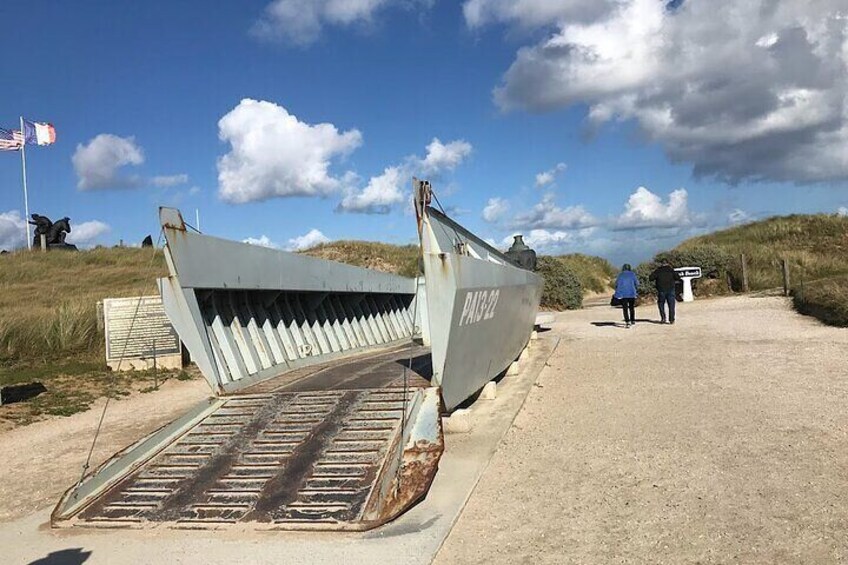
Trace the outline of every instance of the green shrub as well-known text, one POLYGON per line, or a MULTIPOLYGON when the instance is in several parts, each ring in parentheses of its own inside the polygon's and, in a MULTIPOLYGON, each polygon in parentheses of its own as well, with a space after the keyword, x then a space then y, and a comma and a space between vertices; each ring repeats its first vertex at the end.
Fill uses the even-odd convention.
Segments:
POLYGON ((654 284, 649 279, 650 275, 665 259, 674 267, 701 267, 703 279, 693 279, 693 292, 697 295, 700 286, 708 286, 711 294, 721 294, 730 290, 725 283, 704 285, 708 279, 716 279, 726 282, 729 269, 733 261, 732 255, 719 245, 708 243, 701 243, 658 253, 651 261, 645 262, 637 266, 636 271, 639 282, 640 295, 649 295, 655 292, 654 284))
POLYGON ((673 267, 681 267, 696 266, 701 268, 704 277, 719 278, 725 276, 733 260, 732 255, 719 245, 708 243, 703 243, 658 253, 653 260, 658 263, 667 259, 673 267))
POLYGON ((579 278, 583 288, 584 292, 605 293, 609 292, 616 275, 616 271, 609 261, 600 257, 587 255, 578 253, 574 253, 556 257, 573 271, 579 278))
POLYGON ((580 280, 576 273, 561 261, 554 257, 542 256, 538 258, 537 267, 538 272, 544 279, 544 285, 541 303, 542 307, 558 310, 575 309, 582 309, 583 289, 580 280))

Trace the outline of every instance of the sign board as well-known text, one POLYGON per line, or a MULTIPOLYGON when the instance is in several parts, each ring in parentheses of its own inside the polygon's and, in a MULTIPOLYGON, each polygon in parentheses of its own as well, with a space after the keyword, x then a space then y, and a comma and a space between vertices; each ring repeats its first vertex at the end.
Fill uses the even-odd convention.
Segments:
POLYGON ((702 278, 702 272, 700 267, 681 267, 679 268, 675 268, 675 270, 681 278, 702 278))
POLYGON ((107 363, 110 368, 125 370, 154 368, 154 357, 158 368, 180 368, 182 355, 179 337, 165 314, 160 295, 103 300, 103 310, 105 333, 107 363))

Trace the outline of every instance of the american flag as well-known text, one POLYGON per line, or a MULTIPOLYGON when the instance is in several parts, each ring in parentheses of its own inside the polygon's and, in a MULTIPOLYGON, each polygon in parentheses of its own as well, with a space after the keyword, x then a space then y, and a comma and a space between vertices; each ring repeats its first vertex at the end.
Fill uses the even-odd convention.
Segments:
POLYGON ((22 136, 20 131, 8 130, 0 128, 0 151, 17 151, 21 149, 22 145, 22 136))

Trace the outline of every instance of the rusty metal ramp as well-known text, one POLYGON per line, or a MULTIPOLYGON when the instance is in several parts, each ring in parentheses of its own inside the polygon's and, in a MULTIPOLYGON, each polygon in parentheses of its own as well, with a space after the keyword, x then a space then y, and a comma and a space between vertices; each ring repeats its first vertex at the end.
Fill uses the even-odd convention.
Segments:
POLYGON ((426 493, 443 450, 437 389, 391 386, 382 388, 245 394, 216 399, 116 456, 63 497, 52 516, 53 526, 218 528, 242 524, 261 529, 311 529, 366 530, 391 520, 426 493))

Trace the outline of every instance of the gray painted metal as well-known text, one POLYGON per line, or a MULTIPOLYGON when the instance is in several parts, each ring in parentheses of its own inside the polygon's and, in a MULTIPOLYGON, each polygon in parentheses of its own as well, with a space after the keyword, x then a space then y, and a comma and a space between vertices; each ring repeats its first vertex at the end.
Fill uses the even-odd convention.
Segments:
POLYGON ((415 331, 412 308, 416 287, 415 280, 334 262, 188 232, 179 210, 160 208, 160 218, 167 242, 166 257, 171 276, 159 283, 165 311, 215 394, 231 393, 291 369, 397 344, 410 339, 415 331))
POLYGON ((415 180, 416 204, 423 255, 433 372, 433 383, 440 386, 446 409, 454 408, 479 390, 489 381, 504 371, 518 356, 530 338, 542 293, 543 280, 539 275, 519 268, 504 255, 440 212, 428 206, 430 195, 429 182, 415 180))
POLYGON ((430 373, 428 349, 409 344, 382 351, 299 369, 265 381, 245 391, 203 402, 187 415, 118 454, 65 494, 51 516, 53 526, 217 528, 243 524, 255 529, 369 529, 394 518, 426 493, 443 450, 439 392, 426 381, 430 373))

